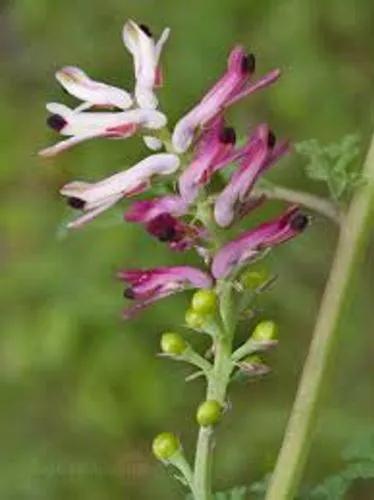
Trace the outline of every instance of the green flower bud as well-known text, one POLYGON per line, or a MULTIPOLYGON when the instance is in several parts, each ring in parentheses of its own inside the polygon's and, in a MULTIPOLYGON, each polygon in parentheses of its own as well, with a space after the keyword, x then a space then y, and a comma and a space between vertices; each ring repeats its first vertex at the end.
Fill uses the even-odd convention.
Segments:
POLYGON ((160 460, 169 460, 181 447, 179 439, 173 434, 168 432, 163 432, 155 437, 152 444, 152 449, 154 456, 160 460))
POLYGON ((200 404, 197 411, 196 418, 199 425, 204 427, 213 425, 217 424, 220 420, 222 415, 222 407, 218 401, 214 400, 207 400, 200 404))
POLYGON ((257 268, 252 268, 247 270, 243 272, 240 278, 240 282, 244 288, 252 289, 256 289, 262 286, 269 280, 270 276, 269 272, 266 268, 262 266, 258 266, 257 268))
POLYGON ((239 365, 242 371, 249 375, 264 375, 269 373, 270 369, 263 361, 261 357, 255 354, 254 354, 245 358, 239 365))
POLYGON ((180 334, 171 332, 166 332, 162 335, 160 344, 162 352, 166 354, 173 355, 181 355, 185 351, 188 346, 187 342, 184 339, 180 334))
POLYGON ((260 365, 264 364, 262 358, 259 356, 255 354, 248 356, 243 360, 243 363, 245 363, 249 365, 260 365))
POLYGON ((191 309, 188 309, 185 315, 185 322, 187 326, 193 329, 199 329, 202 327, 204 320, 201 314, 190 308, 191 309))
POLYGON ((196 312, 200 314, 205 315, 211 314, 215 312, 217 308, 217 296, 214 290, 207 289, 203 289, 196 291, 192 298, 191 304, 191 308, 196 312))
POLYGON ((258 323, 252 334, 251 339, 255 341, 272 341, 277 339, 278 335, 278 326, 272 321, 268 320, 266 321, 262 321, 258 323))

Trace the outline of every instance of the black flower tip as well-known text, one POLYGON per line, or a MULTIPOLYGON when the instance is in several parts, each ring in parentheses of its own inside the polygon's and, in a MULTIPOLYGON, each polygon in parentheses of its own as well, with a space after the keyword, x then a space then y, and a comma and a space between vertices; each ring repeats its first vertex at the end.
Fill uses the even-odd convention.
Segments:
POLYGON ((300 232, 302 231, 309 225, 310 219, 308 216, 302 213, 297 213, 299 214, 294 215, 292 219, 290 221, 290 225, 293 230, 300 232))
POLYGON ((131 300, 135 299, 135 294, 132 288, 130 287, 126 289, 125 289, 123 293, 123 296, 128 299, 131 300))
POLYGON ((139 27, 147 36, 152 37, 153 37, 152 31, 151 30, 148 25, 141 23, 143 24, 139 24, 139 27))
POLYGON ((241 68, 243 73, 253 73, 255 70, 256 66, 256 62, 255 55, 251 53, 244 57, 243 58, 241 64, 241 68))
POLYGON ((60 115, 56 114, 51 114, 47 119, 47 125, 54 130, 58 131, 59 132, 65 127, 67 123, 65 119, 60 115))
POLYGON ((163 242, 169 242, 178 240, 177 222, 169 213, 165 213, 161 214, 150 221, 147 227, 148 232, 163 242))
POLYGON ((85 201, 79 198, 75 197, 69 197, 67 200, 68 205, 73 208, 79 210, 83 209, 85 205, 85 201))
POLYGON ((267 143, 269 148, 273 148, 275 145, 276 141, 276 137, 273 131, 271 129, 268 134, 268 138, 267 143))
POLYGON ((235 129, 232 127, 225 127, 220 133, 219 138, 220 142, 226 144, 235 144, 236 140, 236 136, 235 129))

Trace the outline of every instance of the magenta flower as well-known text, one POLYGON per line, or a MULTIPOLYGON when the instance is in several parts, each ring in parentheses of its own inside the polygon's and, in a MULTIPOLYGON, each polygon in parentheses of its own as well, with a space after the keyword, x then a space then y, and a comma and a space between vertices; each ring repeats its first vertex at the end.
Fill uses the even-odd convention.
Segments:
POLYGON ((175 155, 164 153, 151 155, 127 170, 118 173, 96 183, 91 183, 76 181, 65 185, 60 191, 62 195, 67 197, 69 205, 84 212, 85 214, 67 225, 71 228, 76 228, 81 226, 94 218, 99 214, 109 208, 122 198, 132 196, 141 192, 149 188, 153 177, 169 175, 178 169, 180 162, 179 158, 175 155))
POLYGON ((141 108, 154 109, 158 106, 158 101, 153 91, 154 88, 162 85, 162 75, 159 63, 160 56, 163 46, 167 40, 170 32, 169 27, 164 30, 158 42, 154 41, 153 36, 148 26, 142 24, 138 25, 134 21, 130 20, 124 25, 123 32, 123 40, 127 48, 132 55, 134 60, 135 74, 136 81, 135 90, 135 96, 138 104, 141 108))
POLYGON ((309 221, 309 217, 300 212, 298 207, 292 207, 279 217, 271 221, 265 223, 243 234, 236 239, 223 246, 214 257, 211 268, 213 276, 217 279, 225 278, 235 269, 257 256, 259 252, 284 242, 297 235, 305 229, 309 221))
POLYGON ((238 215, 248 211, 248 203, 251 205, 249 198, 250 192, 258 177, 271 166, 278 159, 288 151, 288 143, 284 142, 277 144, 274 134, 270 131, 267 125, 260 125, 249 139, 247 146, 239 167, 232 175, 230 180, 222 192, 218 195, 214 208, 215 219, 218 225, 222 227, 226 227, 230 225, 238 215))
POLYGON ((188 207, 182 198, 176 195, 171 195, 149 200, 136 201, 125 214, 125 220, 132 222, 137 222, 143 224, 146 230, 153 236, 164 242, 168 242, 171 249, 178 251, 183 251, 194 246, 197 240, 205 234, 204 230, 195 225, 186 223, 177 218, 186 214, 188 207))
POLYGON ((210 121, 232 104, 256 91, 265 87, 276 81, 280 75, 280 71, 277 69, 270 72, 261 78, 256 82, 252 83, 250 79, 255 70, 255 58, 253 54, 247 55, 243 47, 237 46, 230 53, 226 72, 223 76, 194 108, 183 117, 177 124, 174 130, 172 139, 175 150, 179 153, 185 152, 191 144, 197 128, 206 126, 210 121))
POLYGON ((40 156, 51 157, 80 143, 90 139, 103 137, 108 138, 123 139, 132 136, 140 129, 159 129, 166 125, 167 121, 166 116, 157 110, 135 109, 118 112, 81 112, 78 107, 75 111, 64 105, 56 103, 51 103, 47 105, 47 110, 52 113, 47 120, 48 125, 62 135, 69 136, 69 138, 39 152, 40 156))
POLYGON ((236 159, 237 155, 234 151, 234 147, 236 139, 234 129, 230 127, 225 127, 223 118, 219 117, 213 121, 211 125, 202 135, 197 146, 195 155, 192 162, 181 175, 178 182, 179 190, 182 198, 188 203, 192 203, 196 197, 200 188, 209 182, 213 174, 222 167, 236 159))
POLYGON ((167 213, 175 217, 178 217, 186 214, 188 210, 188 206, 180 196, 176 195, 169 195, 161 197, 147 200, 135 201, 126 212, 124 217, 126 221, 130 222, 147 223, 162 214, 167 213))
POLYGON ((157 238, 163 242, 168 242, 171 249, 177 251, 184 251, 191 248, 196 245, 198 240, 206 236, 206 230, 193 224, 189 224, 181 220, 174 217, 168 213, 162 213, 154 218, 149 222, 145 226, 148 233, 157 238))
POLYGON ((158 300, 189 288, 211 288, 213 285, 213 280, 210 275, 198 269, 188 266, 177 266, 173 267, 162 267, 145 270, 140 269, 132 270, 124 270, 119 273, 118 277, 130 286, 125 289, 124 296, 129 299, 137 301, 134 305, 124 311, 125 318, 129 318, 145 307, 158 300))

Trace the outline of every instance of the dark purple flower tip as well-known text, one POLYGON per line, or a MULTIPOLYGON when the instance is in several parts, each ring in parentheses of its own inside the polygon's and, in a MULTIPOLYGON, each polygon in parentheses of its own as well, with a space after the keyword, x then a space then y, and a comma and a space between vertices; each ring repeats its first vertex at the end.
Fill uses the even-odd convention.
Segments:
POLYGON ((232 127, 225 127, 220 131, 219 136, 219 141, 224 144, 235 144, 236 142, 236 136, 235 129, 232 127))
POLYGON ((296 231, 301 232, 309 225, 310 221, 310 217, 302 213, 296 213, 290 220, 290 225, 292 229, 296 231))
POLYGON ((79 198, 75 197, 68 197, 67 200, 68 205, 73 208, 78 210, 82 210, 83 209, 85 205, 85 201, 79 198))
POLYGON ((49 127, 58 132, 59 132, 65 127, 67 123, 65 119, 60 115, 56 114, 53 114, 48 117, 46 122, 49 127))
POLYGON ((152 220, 148 223, 147 228, 148 232, 159 239, 160 241, 165 242, 176 241, 178 238, 177 224, 177 220, 168 213, 164 213, 159 215, 152 220))
POLYGON ((268 134, 268 138, 267 143, 268 147, 272 149, 275 146, 276 142, 276 137, 273 131, 271 130, 269 130, 268 134))
POLYGON ((135 294, 132 288, 130 287, 128 287, 128 288, 124 290, 123 295, 126 298, 130 300, 134 300, 135 298, 135 294))
POLYGON ((140 25, 139 23, 139 28, 148 36, 151 38, 153 37, 153 34, 151 30, 148 25, 141 23, 140 25))
POLYGON ((241 69, 243 74, 249 73, 253 73, 255 71, 256 63, 255 54, 251 53, 244 57, 243 58, 241 64, 241 69))

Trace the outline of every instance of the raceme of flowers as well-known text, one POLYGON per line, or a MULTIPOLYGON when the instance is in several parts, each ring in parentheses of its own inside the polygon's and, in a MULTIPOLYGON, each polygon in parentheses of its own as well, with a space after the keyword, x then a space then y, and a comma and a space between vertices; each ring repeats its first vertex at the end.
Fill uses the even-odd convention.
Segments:
POLYGON ((126 283, 125 297, 133 301, 135 305, 125 310, 125 318, 130 317, 145 306, 161 298, 189 288, 212 288, 216 281, 234 276, 241 267, 256 258, 264 251, 299 234, 308 225, 308 217, 296 206, 289 207, 277 217, 245 232, 229 242, 224 229, 229 228, 266 200, 253 196, 253 187, 259 177, 278 162, 289 150, 287 141, 278 141, 268 125, 260 124, 250 132, 244 144, 237 146, 235 130, 224 122, 226 109, 247 96, 276 82, 281 73, 277 68, 256 80, 253 76, 256 68, 255 55, 246 53, 242 46, 235 46, 230 53, 224 74, 208 92, 177 122, 171 134, 167 126, 167 116, 160 110, 156 90, 164 83, 160 61, 162 49, 169 36, 169 28, 165 29, 157 42, 148 27, 130 20, 125 23, 122 33, 124 44, 134 59, 135 89, 131 92, 94 80, 78 67, 69 66, 57 71, 56 78, 64 90, 82 102, 74 109, 59 103, 47 103, 49 126, 66 138, 39 153, 44 157, 52 157, 82 142, 97 138, 122 139, 141 134, 146 145, 153 153, 133 166, 96 182, 73 181, 62 187, 61 192, 70 206, 80 212, 79 216, 67 225, 72 228, 81 227, 124 198, 130 199, 150 189, 153 184, 162 182, 169 192, 163 196, 134 200, 127 209, 124 220, 142 225, 149 234, 168 244, 171 250, 182 251, 194 248, 203 259, 204 271, 190 266, 159 267, 152 269, 122 270, 118 277, 126 283), (216 178, 222 185, 223 177, 219 174, 230 165, 235 167, 225 184, 217 187, 216 178), (219 231, 221 244, 217 249, 213 233, 219 231))

